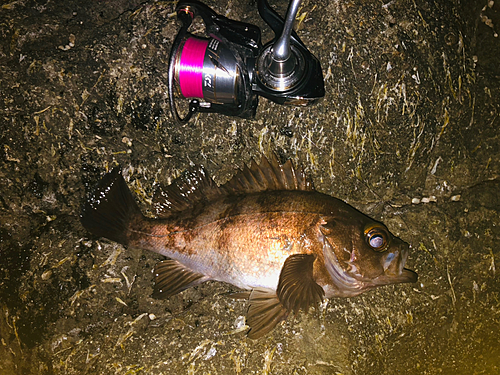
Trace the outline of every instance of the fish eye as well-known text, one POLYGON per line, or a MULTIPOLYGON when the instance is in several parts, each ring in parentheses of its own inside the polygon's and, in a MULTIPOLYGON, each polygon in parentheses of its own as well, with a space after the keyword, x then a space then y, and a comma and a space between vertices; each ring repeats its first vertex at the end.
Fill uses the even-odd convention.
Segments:
POLYGON ((388 233, 384 228, 380 227, 370 227, 365 230, 365 239, 368 245, 374 250, 379 252, 384 251, 387 247, 389 243, 389 237, 388 233))

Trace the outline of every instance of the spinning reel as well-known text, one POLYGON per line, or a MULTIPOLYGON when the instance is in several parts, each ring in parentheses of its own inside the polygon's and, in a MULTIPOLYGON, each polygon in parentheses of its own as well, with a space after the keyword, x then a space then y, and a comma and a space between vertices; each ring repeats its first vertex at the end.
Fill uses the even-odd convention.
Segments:
POLYGON ((261 42, 261 31, 256 25, 232 20, 218 14, 204 4, 195 0, 179 2, 176 11, 178 19, 182 21, 182 26, 173 43, 169 63, 169 94, 172 116, 179 123, 187 123, 195 112, 213 112, 244 118, 250 118, 255 116, 259 95, 280 104, 305 106, 315 102, 324 96, 324 85, 320 62, 309 51, 293 30, 293 25, 301 0, 291 0, 285 21, 268 5, 267 0, 258 0, 259 14, 275 33, 275 39, 263 46, 261 42), (208 38, 193 35, 187 31, 196 16, 203 18, 208 38), (179 115, 174 98, 174 87, 181 96, 190 100, 188 113, 183 118, 179 115))

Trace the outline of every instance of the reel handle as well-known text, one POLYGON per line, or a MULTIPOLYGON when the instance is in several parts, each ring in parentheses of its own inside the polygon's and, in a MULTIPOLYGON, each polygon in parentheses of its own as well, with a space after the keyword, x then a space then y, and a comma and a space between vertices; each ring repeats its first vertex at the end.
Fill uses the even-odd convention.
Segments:
POLYGON ((256 83, 253 88, 255 92, 264 97, 279 104, 305 106, 315 103, 323 97, 325 93, 323 77, 319 60, 309 51, 293 29, 293 25, 301 0, 291 0, 285 20, 271 8, 266 0, 258 0, 258 6, 259 14, 275 33, 275 40, 263 47, 257 59, 256 66, 256 83))
POLYGON ((294 22, 298 11, 301 0, 292 0, 289 6, 281 35, 275 43, 274 42, 272 55, 273 61, 280 62, 285 62, 291 57, 290 40, 294 22))

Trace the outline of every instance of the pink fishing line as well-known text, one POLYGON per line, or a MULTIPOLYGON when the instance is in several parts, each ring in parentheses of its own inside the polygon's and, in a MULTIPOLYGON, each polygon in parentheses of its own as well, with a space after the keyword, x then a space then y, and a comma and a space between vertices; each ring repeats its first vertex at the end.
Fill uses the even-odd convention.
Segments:
POLYGON ((203 98, 202 83, 203 78, 202 74, 205 52, 208 45, 208 41, 190 37, 185 41, 182 51, 179 64, 179 82, 182 94, 186 98, 203 98))

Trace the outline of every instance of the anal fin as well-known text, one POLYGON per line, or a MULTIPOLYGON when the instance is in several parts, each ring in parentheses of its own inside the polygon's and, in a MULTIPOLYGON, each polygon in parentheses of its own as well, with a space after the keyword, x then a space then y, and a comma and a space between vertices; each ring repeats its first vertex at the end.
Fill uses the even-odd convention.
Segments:
POLYGON ((155 283, 152 298, 165 299, 191 287, 198 285, 210 279, 209 277, 203 274, 195 272, 191 270, 175 260, 168 259, 158 263, 155 267, 154 273, 155 275, 155 283))

